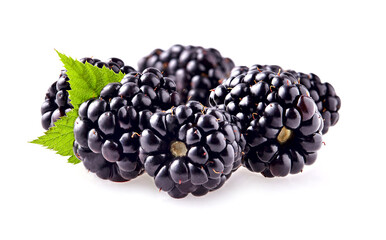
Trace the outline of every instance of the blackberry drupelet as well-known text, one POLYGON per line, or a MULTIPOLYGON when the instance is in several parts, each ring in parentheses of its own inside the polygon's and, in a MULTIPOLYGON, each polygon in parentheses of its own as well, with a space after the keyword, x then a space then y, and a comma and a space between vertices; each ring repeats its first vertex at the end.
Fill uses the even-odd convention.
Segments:
POLYGON ((140 157, 146 171, 150 176, 154 177, 155 185, 161 190, 166 192, 174 198, 182 198, 186 196, 190 193, 196 196, 201 196, 222 186, 233 171, 240 166, 245 141, 236 124, 232 123, 231 116, 223 111, 215 108, 207 108, 197 101, 190 101, 185 105, 181 105, 164 112, 158 112, 152 115, 149 122, 149 127, 143 131, 140 140, 140 157))
POLYGON ((142 130, 148 126, 149 119, 153 112, 160 109, 168 109, 175 105, 179 105, 180 99, 175 87, 175 83, 170 79, 162 76, 161 72, 153 68, 147 68, 142 73, 134 72, 126 74, 120 83, 110 83, 103 88, 100 94, 100 98, 95 99, 91 99, 81 104, 78 112, 79 116, 76 120, 74 126, 74 133, 75 137, 74 148, 74 153, 83 163, 86 168, 92 172, 96 173, 100 178, 115 181, 126 181, 135 178, 143 172, 143 167, 138 157, 139 139, 142 130))
POLYGON ((177 85, 177 89, 181 94, 186 103, 189 100, 196 100, 206 105, 208 102, 209 90, 217 86, 223 79, 227 77, 234 66, 234 64, 232 60, 228 58, 223 58, 218 50, 211 48, 206 49, 202 47, 175 45, 166 50, 155 49, 147 56, 142 58, 137 65, 140 71, 147 67, 154 67, 162 71, 167 76, 173 77, 177 85))
MULTIPOLYGON (((47 130, 54 125, 55 121, 64 115, 73 108, 69 100, 68 96, 68 92, 71 88, 70 89, 69 79, 66 73, 66 70, 62 70, 58 80, 51 85, 46 94, 45 99, 41 107, 41 111, 42 117, 41 121, 44 129, 47 130)), ((101 68, 105 66, 110 69, 117 73, 121 71, 126 74, 130 73, 135 71, 135 69, 129 66, 125 66, 123 61, 117 58, 109 58, 106 62, 102 62, 98 59, 92 58, 83 58, 79 60, 83 63, 87 62, 93 65, 97 66, 101 68)))
POLYGON ((323 120, 314 102, 305 86, 295 83, 296 79, 292 74, 276 72, 277 66, 272 66, 268 69, 258 65, 255 65, 249 69, 245 67, 239 67, 232 70, 231 77, 227 79, 219 86, 212 91, 210 98, 211 105, 218 105, 233 115, 239 117, 247 143, 243 164, 251 171, 260 172, 267 177, 284 176, 301 172, 304 166, 312 164, 316 160, 317 152, 322 144, 322 138, 323 120))

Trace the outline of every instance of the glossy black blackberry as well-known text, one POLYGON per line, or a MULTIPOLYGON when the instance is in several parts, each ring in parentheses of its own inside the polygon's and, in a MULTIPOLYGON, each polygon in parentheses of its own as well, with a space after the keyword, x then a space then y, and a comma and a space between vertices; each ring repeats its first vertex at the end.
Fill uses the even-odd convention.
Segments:
MULTIPOLYGON (((243 131, 245 131, 249 123, 262 113, 267 103, 275 101, 277 97, 278 88, 283 85, 291 85, 296 79, 291 75, 279 74, 279 75, 272 71, 266 70, 261 70, 256 67, 248 68, 244 66, 234 68, 231 72, 230 77, 224 80, 223 83, 211 91, 209 102, 211 106, 215 106, 224 105, 225 110, 239 119, 243 127, 243 131)), ((301 93, 308 94, 308 92, 303 85, 296 85, 301 93)))
POLYGON ((248 145, 246 150, 247 154, 244 160, 244 165, 250 170, 256 172, 261 172, 264 176, 269 177, 277 176, 282 177, 290 174, 297 174, 303 170, 304 165, 309 165, 314 163, 317 156, 317 151, 322 147, 322 138, 323 120, 321 115, 317 110, 315 103, 312 98, 297 93, 293 99, 290 92, 297 87, 291 88, 283 86, 277 90, 285 95, 278 96, 278 100, 267 105, 262 113, 262 115, 251 122, 245 134, 248 145), (291 96, 286 99, 285 96, 291 96))
POLYGON ((161 109, 168 109, 175 105, 179 105, 180 99, 176 90, 174 82, 170 79, 162 76, 161 72, 156 69, 149 68, 141 73, 133 72, 125 75, 120 83, 110 83, 103 88, 98 99, 91 99, 81 104, 78 112, 79 116, 76 120, 74 126, 74 134, 75 138, 74 149, 75 154, 84 164, 87 169, 95 173, 101 178, 116 181, 126 181, 136 177, 143 172, 143 167, 138 157, 139 139, 142 129, 148 127, 149 119, 152 113, 161 109))
POLYGON ((224 109, 233 115, 239 117, 247 143, 245 150, 244 164, 250 171, 261 172, 265 177, 282 176, 299 173, 303 168, 305 164, 311 164, 316 160, 317 152, 322 144, 322 138, 323 120, 314 102, 305 86, 292 83, 297 81, 293 74, 276 72, 269 70, 262 70, 256 65, 248 70, 244 67, 235 68, 230 77, 226 80, 211 93, 210 103, 224 109))
POLYGON ((301 72, 297 72, 293 70, 285 70, 279 66, 275 65, 255 65, 252 67, 257 67, 262 71, 266 70, 278 73, 279 71, 283 74, 291 74, 296 80, 292 83, 299 83, 305 86, 309 92, 310 95, 314 100, 318 108, 318 111, 321 113, 324 120, 324 126, 322 132, 324 134, 328 132, 329 128, 337 123, 339 119, 339 114, 338 112, 341 106, 341 101, 340 97, 336 93, 334 88, 329 82, 322 83, 320 79, 317 75, 312 73, 306 74, 301 72))
POLYGON ((138 65, 139 71, 147 67, 154 67, 160 70, 166 75, 174 78, 177 86, 177 90, 181 93, 185 102, 189 100, 197 100, 204 104, 207 104, 209 95, 208 90, 217 86, 223 79, 227 77, 234 66, 234 64, 232 60, 228 58, 223 58, 218 50, 211 48, 206 49, 202 47, 175 45, 166 50, 156 49, 151 52, 148 56, 144 57, 139 61, 138 65))
MULTIPOLYGON (((66 70, 62 70, 58 80, 51 85, 46 94, 45 99, 41 107, 41 111, 42 117, 41 121, 44 129, 47 130, 54 125, 55 121, 64 115, 73 108, 69 100, 68 96, 68 92, 71 88, 70 89, 69 79, 66 73, 66 70)), ((117 58, 109 58, 106 62, 102 62, 98 59, 94 58, 83 58, 79 60, 83 63, 87 62, 91 64, 96 66, 101 67, 105 66, 110 69, 117 73, 121 71, 126 74, 130 73, 135 71, 135 69, 129 66, 125 66, 123 61, 117 58)))
POLYGON ((171 196, 175 198, 182 198, 191 193, 196 196, 200 196, 217 189, 221 187, 234 170, 240 166, 245 141, 237 126, 232 123, 231 116, 223 111, 215 108, 206 108, 196 101, 192 101, 185 105, 181 105, 164 112, 157 112, 151 116, 149 128, 144 130, 140 138, 140 154, 145 170, 150 176, 154 177, 155 185, 161 190, 167 192, 171 196))

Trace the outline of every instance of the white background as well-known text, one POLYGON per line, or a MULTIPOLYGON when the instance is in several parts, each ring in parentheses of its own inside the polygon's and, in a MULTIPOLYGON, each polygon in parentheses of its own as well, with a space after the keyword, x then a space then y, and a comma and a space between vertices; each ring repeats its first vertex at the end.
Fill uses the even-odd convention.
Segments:
POLYGON ((385 239, 386 208, 385 187, 386 158, 385 153, 385 63, 386 45, 384 1, 240 1, 162 1, 2 1, 0 8, 0 80, 1 115, 0 216, 0 239, 253 239, 385 239), (181 200, 175 200, 156 189, 151 178, 145 175, 130 182, 120 184, 101 180, 85 170, 82 164, 74 166, 65 162, 66 158, 27 142, 43 134, 40 122, 40 106, 47 88, 57 78, 62 65, 53 48, 75 58, 91 56, 103 59, 113 56, 122 58, 127 64, 135 66, 138 59, 157 47, 166 48, 176 43, 199 45, 218 48, 223 55, 231 57, 237 65, 274 64, 304 72, 315 72, 324 81, 331 82, 342 99, 341 120, 324 138, 326 145, 320 150, 319 158, 314 165, 306 167, 303 174, 270 180, 242 169, 234 174, 222 189, 200 198, 190 196, 181 200))

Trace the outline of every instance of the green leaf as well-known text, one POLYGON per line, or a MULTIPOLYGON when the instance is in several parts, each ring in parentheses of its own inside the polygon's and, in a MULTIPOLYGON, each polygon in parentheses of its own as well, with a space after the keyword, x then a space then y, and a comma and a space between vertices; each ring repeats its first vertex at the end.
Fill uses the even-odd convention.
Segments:
POLYGON ((70 156, 67 162, 75 164, 80 162, 73 153, 73 143, 75 139, 73 129, 76 118, 77 120, 79 106, 85 101, 99 96, 101 90, 109 83, 116 82, 120 82, 124 75, 122 72, 118 73, 118 74, 107 68, 103 67, 102 69, 94 66, 88 63, 82 63, 57 51, 56 50, 67 71, 71 88, 69 91, 69 98, 74 109, 67 113, 68 114, 55 122, 55 126, 51 127, 44 135, 39 137, 35 140, 31 141, 31 143, 42 145, 57 152, 59 154, 63 156, 70 156))
POLYGON ((99 68, 88 63, 83 64, 83 63, 73 59, 57 51, 57 52, 67 71, 67 74, 70 80, 69 81, 71 88, 69 91, 69 97, 74 108, 78 109, 80 104, 89 99, 98 97, 103 87, 110 83, 115 82, 120 82, 125 75, 121 72, 117 73, 105 67, 99 68))
POLYGON ((31 142, 31 143, 43 145, 49 149, 55 150, 59 154, 63 156, 71 156, 68 162, 75 164, 81 162, 74 156, 73 151, 74 134, 73 130, 75 121, 78 115, 77 111, 73 109, 65 116, 59 119, 55 122, 55 126, 46 131, 44 135, 39 137, 31 142))
POLYGON ((72 155, 68 160, 68 163, 71 163, 75 165, 76 164, 80 163, 81 161, 76 157, 74 156, 76 155, 72 155))

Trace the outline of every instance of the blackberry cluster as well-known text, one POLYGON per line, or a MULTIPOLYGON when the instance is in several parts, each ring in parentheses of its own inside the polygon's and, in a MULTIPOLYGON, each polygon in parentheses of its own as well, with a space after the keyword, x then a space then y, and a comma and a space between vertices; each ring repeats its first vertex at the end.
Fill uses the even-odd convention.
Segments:
POLYGON ((215 108, 207 108, 197 101, 190 101, 185 105, 181 105, 164 112, 158 112, 152 115, 149 122, 149 127, 143 131, 140 140, 140 152, 141 160, 147 173, 154 178, 156 186, 161 190, 167 192, 171 196, 175 198, 182 198, 186 196, 190 193, 196 196, 202 196, 209 192, 220 188, 230 176, 233 170, 236 170, 240 166, 242 157, 241 152, 245 145, 245 141, 236 124, 234 124, 231 115, 215 108))
MULTIPOLYGON (((55 122, 73 108, 68 97, 68 92, 71 88, 70 89, 69 79, 66 73, 66 70, 62 70, 60 74, 59 79, 52 84, 47 91, 44 101, 41 108, 42 119, 41 117, 42 127, 47 130, 54 125, 55 122)), ((125 66, 123 61, 118 58, 109 58, 107 62, 102 62, 98 59, 92 58, 83 58, 79 60, 83 63, 87 62, 91 64, 101 68, 104 66, 112 70, 117 73, 121 71, 126 74, 127 74, 136 70, 129 66, 125 66)))
POLYGON ((177 91, 180 92, 186 103, 189 100, 196 100, 206 105, 208 102, 208 90, 217 86, 223 79, 227 77, 234 66, 233 61, 229 58, 223 58, 218 50, 211 48, 206 49, 202 47, 175 45, 166 50, 155 49, 147 56, 142 58, 138 63, 138 67, 140 71, 148 67, 154 67, 162 71, 164 75, 172 77, 175 81, 177 86, 177 91))
POLYGON ((278 66, 265 66, 255 65, 250 68, 240 67, 233 69, 230 77, 212 91, 210 98, 211 105, 221 107, 240 120, 247 143, 245 150, 246 154, 243 163, 250 171, 261 172, 265 177, 284 176, 301 172, 305 164, 310 165, 316 160, 317 152, 322 144, 322 136, 321 132, 324 126, 322 116, 318 111, 315 103, 306 87, 297 83, 297 79, 289 72, 280 73, 278 66))
POLYGON ((74 126, 74 134, 75 138, 74 147, 74 153, 83 163, 88 170, 97 174, 100 178, 115 181, 126 181, 135 178, 143 172, 143 166, 138 157, 139 139, 142 130, 148 127, 149 119, 153 112, 158 110, 167 109, 180 104, 180 98, 176 90, 175 83, 169 78, 162 76, 161 72, 153 68, 148 68, 141 73, 133 72, 126 74, 120 83, 111 83, 105 86, 102 90, 98 99, 91 99, 81 104, 79 111, 79 116, 76 120, 74 126))
MULTIPOLYGON (((106 67, 116 73, 121 72, 125 74, 121 82, 106 84, 97 98, 90 99, 77 106, 78 115, 73 128, 74 137, 73 148, 74 155, 82 162, 86 169, 94 173, 100 178, 117 182, 128 181, 137 177, 145 172, 154 179, 156 187, 175 198, 183 198, 189 195, 202 196, 221 187, 241 165, 253 172, 261 173, 264 177, 281 177, 302 172, 305 165, 310 165, 316 162, 318 151, 323 144, 322 136, 338 122, 341 101, 331 84, 322 82, 318 76, 312 73, 306 74, 292 70, 286 70, 276 65, 254 65, 250 67, 242 66, 235 67, 231 59, 223 57, 217 49, 197 46, 184 46, 176 44, 166 50, 156 49, 138 61, 139 72, 125 64, 120 58, 111 58, 104 62, 94 58, 82 58, 80 62, 90 64, 100 68, 106 67)), ((48 129, 53 126, 57 120, 72 109, 68 92, 71 88, 66 70, 62 70, 58 80, 52 84, 48 90, 41 108, 43 129, 48 129)), ((32 142, 43 144, 39 139, 32 142)))

